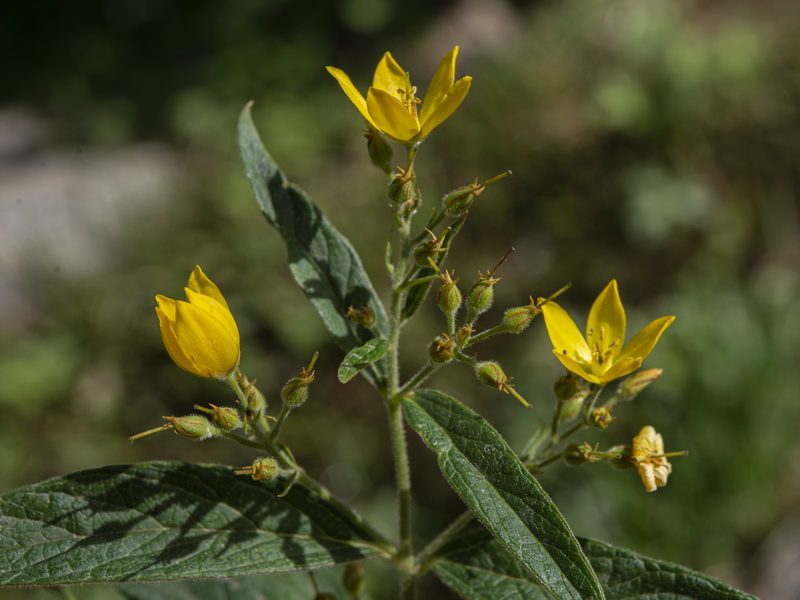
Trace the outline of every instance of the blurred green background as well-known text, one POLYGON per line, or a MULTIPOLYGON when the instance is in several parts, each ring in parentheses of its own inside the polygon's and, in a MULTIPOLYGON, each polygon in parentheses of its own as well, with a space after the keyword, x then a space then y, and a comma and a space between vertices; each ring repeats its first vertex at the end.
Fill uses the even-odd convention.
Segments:
MULTIPOLYGON (((495 306, 479 323, 492 326, 505 309, 573 282, 562 303, 582 322, 594 297, 612 277, 618 279, 631 330, 667 313, 678 317, 645 365, 666 369, 661 380, 620 411, 612 428, 585 439, 605 445, 627 442, 646 423, 663 433, 668 450, 689 450, 690 456, 676 459, 668 487, 647 495, 633 472, 612 471, 603 465, 551 468, 541 479, 577 532, 697 568, 769 599, 797 598, 800 583, 788 576, 800 552, 800 351, 800 4, 774 0, 759 3, 664 0, 394 2, 390 0, 189 2, 95 0, 78 5, 5 4, 0 10, 0 52, 6 59, 0 85, 0 412, 0 491, 85 468, 152 459, 248 464, 253 454, 217 440, 196 445, 168 432, 128 445, 127 436, 158 425, 162 415, 189 414, 194 403, 232 402, 223 386, 188 375, 172 364, 160 343, 153 294, 179 297, 191 269, 198 263, 228 297, 243 336, 242 367, 274 401, 281 385, 320 351, 312 400, 289 421, 286 439, 307 469, 394 536, 393 476, 379 398, 364 381, 338 384, 335 373, 342 356, 290 277, 281 241, 258 214, 239 162, 235 136, 237 114, 249 99, 264 142, 290 178, 306 190, 360 251, 378 289, 387 290, 381 259, 390 221, 382 176, 367 161, 361 119, 323 67, 339 66, 365 91, 380 56, 388 49, 423 90, 442 55, 456 43, 461 47, 457 75, 473 75, 473 88, 459 111, 424 144, 417 168, 428 208, 447 190, 511 169, 514 175, 488 188, 474 207, 449 261, 466 287, 513 246, 517 249, 500 273, 495 306)), ((541 321, 526 333, 478 346, 479 357, 499 359, 534 409, 528 413, 512 398, 482 387, 459 364, 444 370, 433 382, 485 415, 518 447, 552 411, 552 383, 560 374, 541 321)), ((460 502, 443 482, 428 451, 412 438, 419 543, 460 511, 460 502)), ((411 374, 424 359, 426 343, 445 326, 431 302, 406 333, 405 373, 411 374)), ((1 598, 46 598, 51 592, 2 590, 1 598)), ((78 597, 110 597, 101 589, 75 591, 78 597)), ((374 598, 385 593, 374 576, 369 583, 374 598)), ((427 597, 448 597, 431 582, 427 597)))

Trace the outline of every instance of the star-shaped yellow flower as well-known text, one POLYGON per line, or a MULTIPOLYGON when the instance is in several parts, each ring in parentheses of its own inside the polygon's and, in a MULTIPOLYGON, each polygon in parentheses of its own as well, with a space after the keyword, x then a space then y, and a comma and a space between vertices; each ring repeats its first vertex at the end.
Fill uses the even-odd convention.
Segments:
POLYGON ((183 369, 200 377, 224 379, 238 366, 240 355, 240 340, 238 328, 225 300, 216 285, 208 279, 198 265, 192 272, 185 290, 187 301, 179 301, 160 295, 155 296, 158 304, 155 309, 158 315, 163 343, 174 362, 183 369))
POLYGON ((620 299, 616 280, 612 280, 600 294, 592 305, 588 319, 585 339, 568 313, 553 301, 547 302, 541 306, 549 336, 554 347, 553 352, 568 370, 595 384, 604 385, 637 369, 653 349, 661 335, 674 320, 675 316, 667 316, 656 319, 636 334, 628 343, 624 344, 626 329, 625 312, 620 299))
MULTIPOLYGON (((630 461, 635 465, 645 487, 648 492, 654 491, 659 487, 666 485, 668 477, 672 470, 672 466, 664 452, 663 438, 649 425, 642 428, 638 436, 633 439, 630 461)), ((671 455, 683 453, 672 453, 671 455)))
POLYGON ((421 140, 455 111, 464 99, 471 85, 471 77, 466 77, 454 82, 455 63, 459 49, 457 45, 442 60, 431 81, 419 111, 417 106, 420 102, 416 95, 417 88, 412 86, 408 75, 387 51, 376 68, 373 81, 365 99, 342 70, 328 66, 327 71, 336 78, 345 93, 367 122, 378 131, 401 143, 411 143, 421 140))

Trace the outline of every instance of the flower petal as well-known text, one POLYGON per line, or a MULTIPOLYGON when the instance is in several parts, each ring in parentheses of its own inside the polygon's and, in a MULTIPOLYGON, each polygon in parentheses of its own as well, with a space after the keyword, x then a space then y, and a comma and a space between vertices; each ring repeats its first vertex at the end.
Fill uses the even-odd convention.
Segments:
POLYGON ((430 114, 441 103, 444 98, 450 91, 453 86, 455 70, 455 65, 459 49, 456 45, 442 60, 433 76, 429 85, 426 91, 420 112, 420 120, 424 123, 430 114))
POLYGON ((666 316, 655 320, 638 332, 625 346, 619 356, 618 360, 628 357, 645 359, 653 349, 661 335, 672 323, 676 318, 673 316, 666 316))
POLYGON ((348 75, 341 70, 333 67, 327 66, 327 70, 338 82, 342 89, 361 114, 361 116, 376 128, 378 127, 371 118, 367 109, 367 102, 361 94, 352 83, 348 75))
POLYGON ((174 326, 177 301, 161 296, 156 296, 160 306, 155 308, 159 321, 160 331, 164 345, 173 361, 181 368, 193 374, 204 377, 207 375, 198 369, 181 347, 174 330, 174 326))
POLYGON ((555 349, 552 350, 554 354, 568 370, 588 381, 592 383, 599 384, 601 383, 601 379, 595 374, 591 373, 584 369, 584 366, 580 364, 562 352, 555 349))
POLYGON ((199 266, 196 266, 189 278, 187 287, 195 292, 208 296, 218 301, 225 309, 229 309, 227 303, 217 286, 207 277, 199 266))
POLYGON ((180 348, 192 363, 191 371, 206 377, 222 377, 232 371, 239 362, 239 342, 231 336, 226 326, 202 308, 186 302, 177 302, 176 307, 176 320, 173 327, 180 348))
POLYGON ((551 301, 541 306, 548 334, 556 352, 563 355, 566 350, 565 355, 580 363, 591 363, 591 353, 587 344, 573 320, 562 307, 551 301))
POLYGON ((611 280, 595 300, 591 308, 587 322, 586 337, 591 346, 596 345, 601 355, 605 355, 610 350, 612 361, 619 355, 625 339, 626 329, 626 318, 623 306, 620 299, 616 280, 611 280))
POLYGON ((386 92, 401 101, 408 98, 411 88, 410 82, 408 74, 404 71, 394 59, 389 52, 386 52, 376 68, 374 75, 372 87, 379 89, 386 92))
POLYGON ((185 292, 189 303, 206 311, 211 316, 218 320, 226 329, 231 337, 238 345, 240 340, 238 328, 236 322, 226 304, 223 306, 213 297, 196 292, 189 288, 185 288, 185 292))
POLYGON ((462 102, 466 96, 471 86, 471 77, 464 77, 454 84, 449 92, 440 102, 427 116, 423 118, 422 130, 420 136, 422 138, 426 137, 432 130, 452 115, 462 102))
POLYGON ((419 132, 419 122, 398 99, 382 90, 372 87, 368 90, 367 99, 367 108, 377 129, 399 142, 408 142, 415 138, 419 132))
POLYGON ((640 367, 643 359, 640 357, 635 358, 626 356, 617 360, 602 374, 601 379, 602 385, 631 373, 640 367))

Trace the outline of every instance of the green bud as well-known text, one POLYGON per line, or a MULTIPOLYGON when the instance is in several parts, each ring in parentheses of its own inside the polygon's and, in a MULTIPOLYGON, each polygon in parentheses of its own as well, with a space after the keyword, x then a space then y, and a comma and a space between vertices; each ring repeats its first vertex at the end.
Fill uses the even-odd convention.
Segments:
POLYGON ((561 416, 566 420, 570 420, 577 416, 590 392, 589 383, 572 373, 568 373, 557 380, 554 386, 554 391, 558 401, 562 403, 561 412, 561 416))
POLYGON ((366 305, 358 308, 349 307, 346 315, 348 319, 354 322, 365 326, 366 327, 371 328, 375 325, 376 319, 374 312, 370 307, 366 305))
POLYGON ((385 172, 389 173, 391 168, 390 163, 393 153, 392 147, 380 133, 372 127, 368 125, 368 129, 364 133, 367 143, 368 154, 371 162, 385 172))
POLYGON ((592 455, 592 448, 585 442, 581 444, 571 443, 563 450, 562 457, 566 463, 571 466, 579 466, 588 462, 594 462, 592 455))
POLYGON ((445 195, 442 202, 446 213, 451 216, 458 217, 463 216, 467 212, 477 196, 486 188, 483 184, 479 184, 476 182, 452 191, 445 195))
POLYGON ((467 323, 474 323, 478 316, 489 310, 492 305, 494 293, 493 286, 500 280, 497 278, 485 277, 479 274, 480 278, 469 290, 466 303, 467 307, 467 323))
POLYGON ((357 597, 362 593, 365 586, 365 578, 363 566, 360 562, 352 562, 347 564, 344 572, 343 579, 344 587, 351 596, 357 597))
POLYGON ((428 347, 428 352, 433 363, 442 364, 453 360, 454 356, 454 351, 455 345, 452 339, 448 335, 444 334, 435 338, 428 347))
POLYGON ((279 474, 277 462, 272 457, 263 457, 257 459, 249 466, 243 467, 242 470, 234 471, 235 474, 242 475, 250 475, 254 481, 269 481, 279 474))
POLYGON ((511 394, 519 400, 526 408, 530 408, 530 404, 515 390, 510 382, 510 378, 507 377, 498 363, 490 361, 478 363, 475 366, 477 378, 483 383, 489 386, 494 387, 505 393, 511 394))
POLYGON ((308 397, 308 387, 314 381, 315 373, 313 367, 318 357, 318 353, 315 353, 309 365, 301 370, 300 375, 289 380, 285 385, 281 391, 281 396, 285 405, 291 408, 296 408, 304 404, 308 397))
POLYGON ((440 308, 445 314, 457 311, 461 304, 462 296, 457 286, 458 279, 453 280, 449 272, 446 271, 441 278, 443 283, 438 292, 438 303, 440 308))
POLYGON ((265 398, 255 385, 255 380, 251 381, 241 372, 237 372, 236 377, 237 383, 245 395, 246 403, 244 407, 246 418, 257 419, 267 411, 267 403, 265 398))
POLYGON ((446 236, 450 232, 452 228, 448 227, 437 237, 429 230, 425 229, 430 234, 432 239, 422 242, 415 248, 413 253, 416 263, 422 266, 430 266, 429 259, 434 261, 440 253, 447 251, 442 247, 446 236))
POLYGON ((459 348, 463 348, 467 341, 473 336, 474 330, 470 325, 466 325, 458 329, 456 333, 456 343, 459 348))
POLYGON ((183 417, 163 416, 168 421, 176 433, 194 440, 202 440, 211 437, 220 433, 218 429, 213 425, 204 417, 200 415, 191 415, 183 417))
POLYGON ((393 176, 389 184, 388 193, 389 198, 394 206, 403 206, 416 203, 415 176, 414 170, 410 169, 406 171, 401 171, 393 176))
POLYGON ((238 410, 231 407, 219 407, 212 404, 211 406, 213 410, 212 414, 214 422, 222 431, 229 431, 235 429, 241 426, 241 422, 238 410))
POLYGON ((537 315, 541 313, 541 309, 531 300, 529 305, 512 308, 505 311, 501 324, 505 331, 516 334, 520 333, 526 329, 537 315))

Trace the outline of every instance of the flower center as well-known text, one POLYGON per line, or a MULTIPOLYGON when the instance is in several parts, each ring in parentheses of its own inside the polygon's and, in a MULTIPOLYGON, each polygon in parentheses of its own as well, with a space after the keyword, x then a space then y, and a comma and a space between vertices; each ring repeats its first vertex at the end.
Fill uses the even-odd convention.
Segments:
POLYGON ((418 117, 417 112, 417 105, 422 101, 416 97, 417 87, 413 85, 408 92, 402 88, 397 88, 397 97, 415 119, 418 117))
POLYGON ((607 339, 605 328, 601 326, 598 331, 593 328, 588 330, 587 335, 587 341, 591 354, 593 364, 607 368, 612 364, 616 349, 620 343, 619 339, 607 339))

